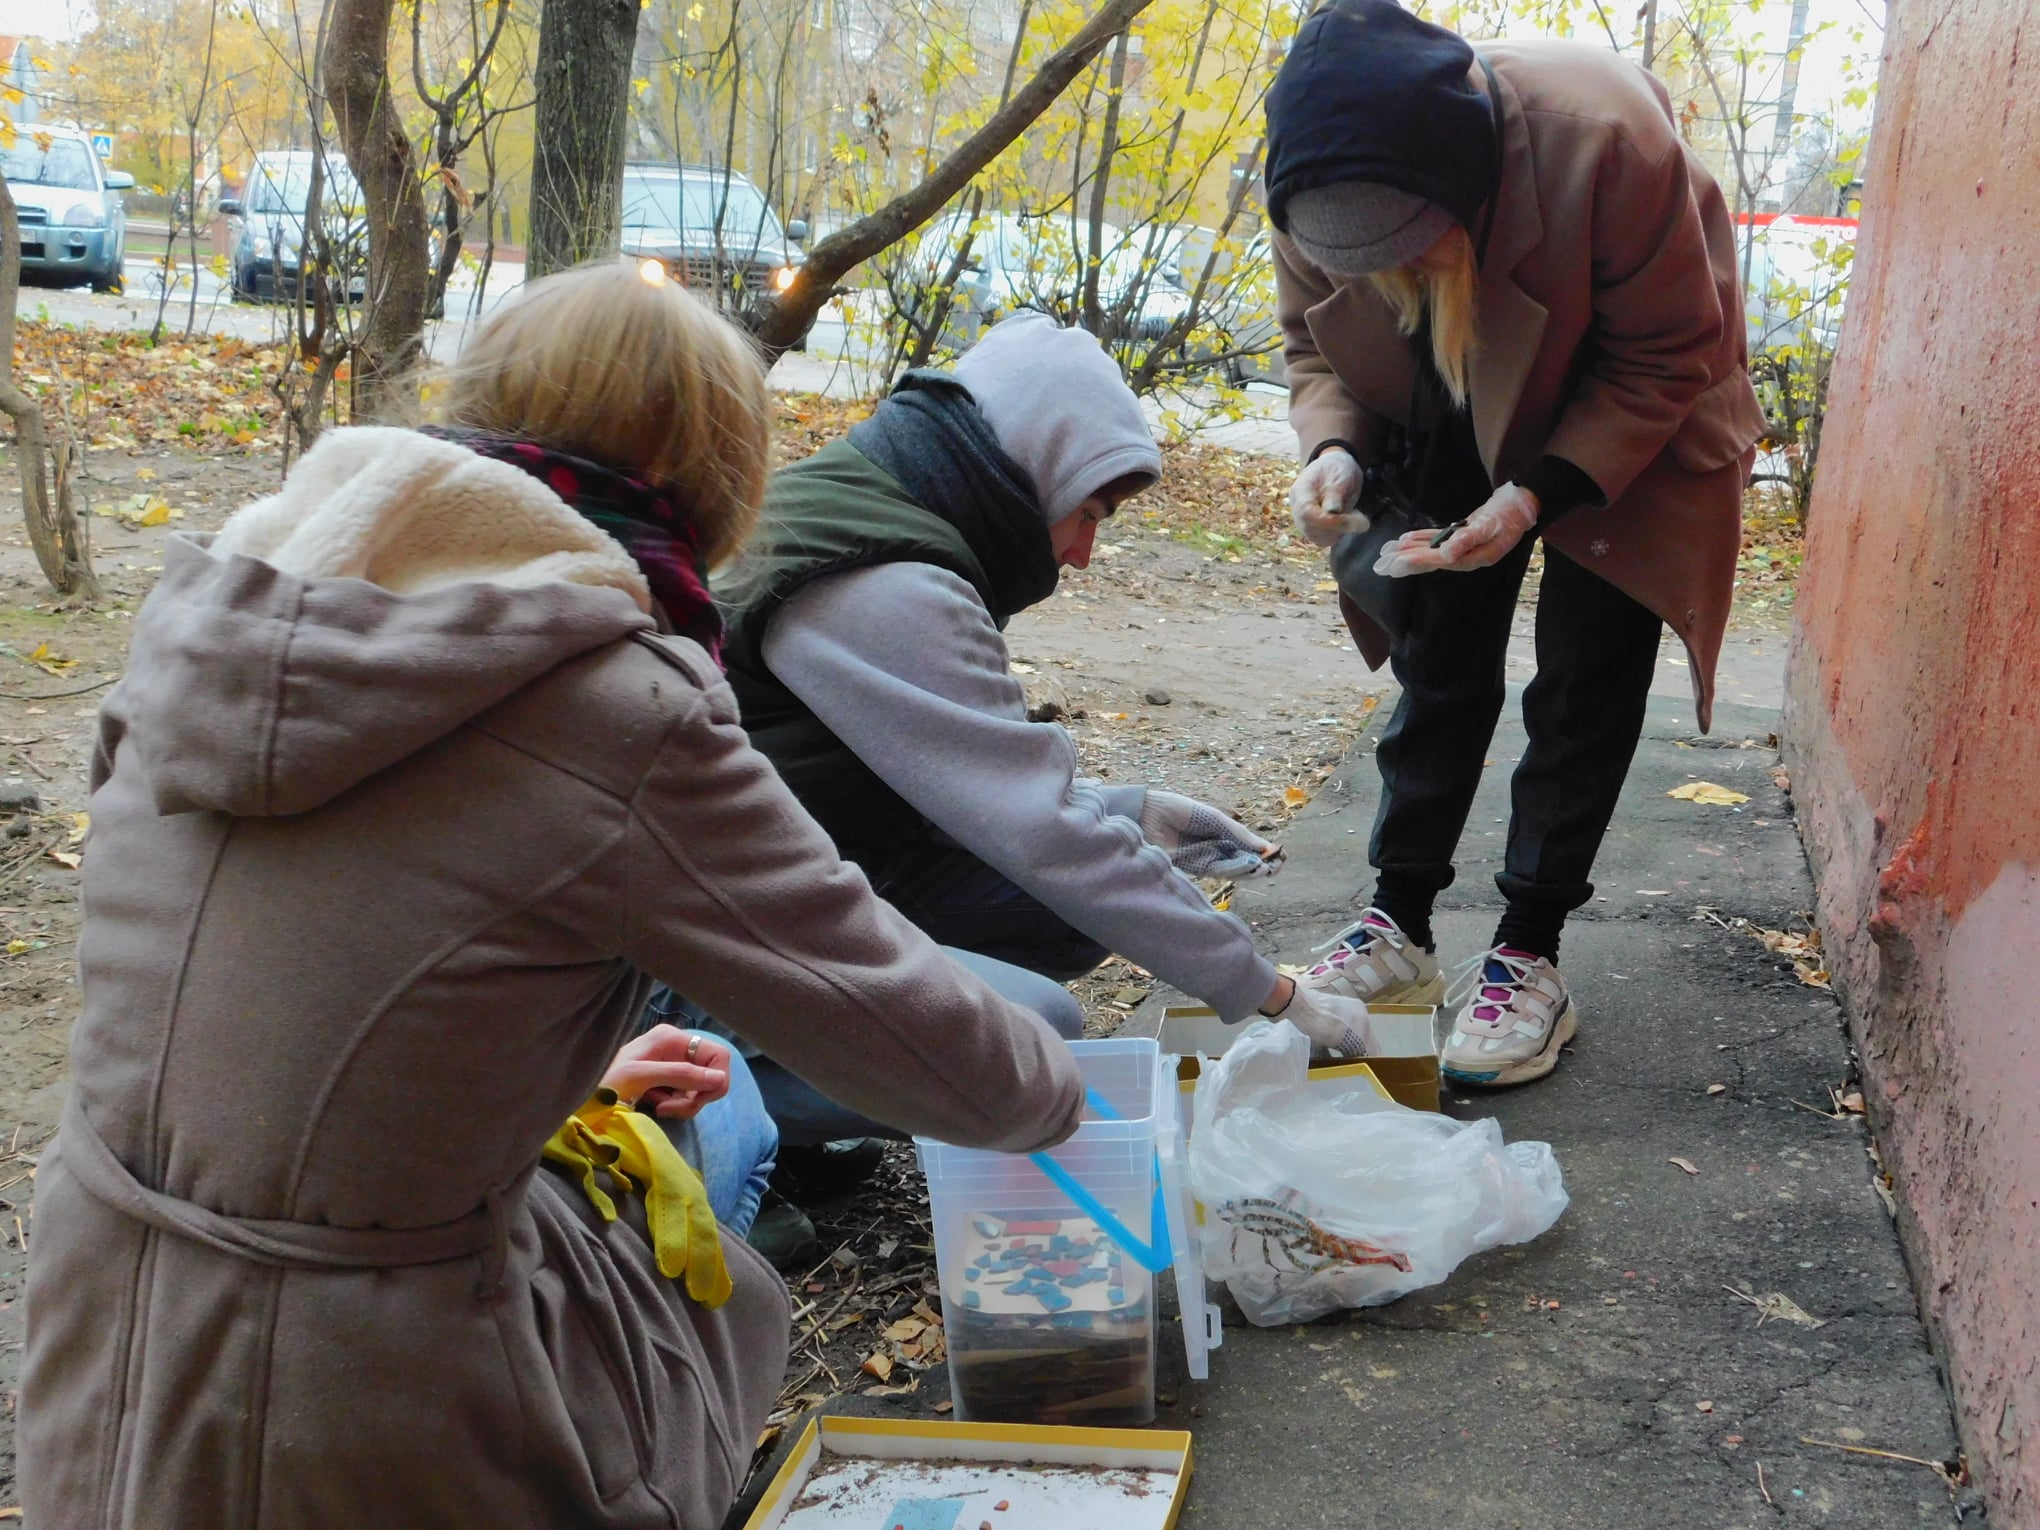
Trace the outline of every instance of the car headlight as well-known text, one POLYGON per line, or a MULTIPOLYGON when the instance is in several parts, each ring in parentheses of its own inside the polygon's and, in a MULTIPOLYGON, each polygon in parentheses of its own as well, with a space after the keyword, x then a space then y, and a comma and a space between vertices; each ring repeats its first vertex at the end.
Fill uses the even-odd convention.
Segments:
POLYGON ((63 220, 67 226, 82 228, 101 228, 106 226, 107 216, 103 206, 88 204, 80 204, 72 209, 63 220))
POLYGON ((773 275, 773 285, 776 290, 783 293, 789 290, 795 282, 797 275, 795 268, 791 267, 780 267, 773 275))
POLYGON ((259 234, 252 237, 251 246, 254 256, 258 259, 267 259, 271 253, 271 244, 269 239, 265 236, 259 234))

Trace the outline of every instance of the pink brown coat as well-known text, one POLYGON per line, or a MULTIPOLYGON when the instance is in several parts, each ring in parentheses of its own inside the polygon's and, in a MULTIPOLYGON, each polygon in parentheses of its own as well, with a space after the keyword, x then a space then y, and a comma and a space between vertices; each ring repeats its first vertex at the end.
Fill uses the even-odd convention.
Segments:
MULTIPOLYGON (((1480 456, 1496 484, 1514 479, 1546 452, 1567 458, 1601 486, 1608 503, 1575 510, 1548 530, 1547 542, 1657 612, 1688 647, 1700 727, 1710 724, 1714 673, 1730 603, 1740 536, 1740 501, 1764 419, 1749 379, 1733 222, 1713 177, 1679 137, 1664 87, 1633 63, 1584 45, 1539 41, 1483 44, 1499 85, 1504 144, 1500 188, 1481 277, 1478 347, 1469 386, 1480 456)), ((1326 440, 1348 440, 1366 460, 1386 421, 1405 422, 1415 383, 1417 354, 1369 283, 1328 278, 1279 235, 1275 239, 1278 302, 1291 394, 1290 416, 1305 460, 1326 440)), ((1349 602, 1341 602, 1357 643, 1374 668, 1387 657, 1387 635, 1349 602)))
POLYGON ((241 513, 214 546, 175 537, 98 727, 70 1104, 39 1169, 19 1441, 23 1505, 37 1530, 465 1530, 716 1530, 782 1381, 789 1329, 786 1288, 755 1252, 724 1236, 734 1296, 711 1311, 656 1272, 640 1218, 604 1224, 577 1185, 538 1164, 545 1139, 589 1095, 659 976, 845 1103, 899 1127, 977 1145, 1023 1150, 1066 1137, 1082 1111, 1081 1077, 1055 1034, 956 968, 845 865, 746 737, 722 677, 692 641, 662 637, 624 588, 594 586, 604 539, 519 470, 401 430, 330 431, 273 498, 241 513), (324 560, 308 577, 225 546, 264 519, 287 523, 274 556, 324 560))

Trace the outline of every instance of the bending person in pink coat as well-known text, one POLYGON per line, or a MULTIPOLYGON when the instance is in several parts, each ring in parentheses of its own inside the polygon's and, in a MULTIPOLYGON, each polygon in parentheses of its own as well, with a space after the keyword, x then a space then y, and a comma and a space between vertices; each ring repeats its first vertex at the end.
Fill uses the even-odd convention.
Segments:
POLYGON ((1763 421, 1747 372, 1732 224, 1716 183, 1681 140, 1662 86, 1634 63, 1597 48, 1556 42, 1468 43, 1385 0, 1331 0, 1304 23, 1269 97, 1267 187, 1294 426, 1303 463, 1291 500, 1300 533, 1330 551, 1348 622, 1371 665, 1389 661, 1402 694, 1377 751, 1383 787, 1369 855, 1377 876, 1368 904, 1306 983, 1347 998, 1436 1002, 1444 985, 1429 921, 1446 885, 1504 699, 1504 661, 1519 589, 1539 539, 1546 555, 1537 612, 1537 672, 1523 695, 1528 747, 1518 766, 1500 888, 1506 902, 1490 948, 1467 959, 1442 1060, 1449 1077, 1476 1088, 1545 1077, 1578 1027, 1578 1011, 1557 962, 1565 918, 1593 895, 1590 873, 1638 741, 1663 625, 1685 642, 1704 730, 1738 549, 1741 496, 1763 421))

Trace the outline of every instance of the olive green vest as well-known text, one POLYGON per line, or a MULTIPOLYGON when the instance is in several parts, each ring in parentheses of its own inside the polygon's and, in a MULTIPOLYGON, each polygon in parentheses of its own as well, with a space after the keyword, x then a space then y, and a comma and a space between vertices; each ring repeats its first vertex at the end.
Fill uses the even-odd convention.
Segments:
MULTIPOLYGON (((930 563, 968 581, 990 607, 988 582, 980 561, 956 527, 912 499, 898 481, 843 439, 774 474, 766 494, 758 541, 718 590, 728 628, 724 648, 725 667, 751 741, 771 762, 802 804, 832 837, 840 854, 875 876, 894 848, 922 834, 925 822, 768 670, 762 654, 769 623, 785 600, 816 577, 892 562, 930 563)), ((874 609, 868 619, 883 622, 888 614, 874 609)))

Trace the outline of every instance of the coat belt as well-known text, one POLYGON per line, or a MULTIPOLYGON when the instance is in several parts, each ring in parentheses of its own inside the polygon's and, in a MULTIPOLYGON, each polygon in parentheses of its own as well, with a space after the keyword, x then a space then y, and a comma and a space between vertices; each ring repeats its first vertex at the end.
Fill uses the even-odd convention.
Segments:
POLYGON ((151 1227, 261 1265, 296 1270, 328 1271, 429 1265, 493 1253, 492 1266, 500 1262, 508 1236, 502 1208, 506 1199, 519 1199, 529 1176, 520 1176, 514 1191, 492 1191, 484 1205, 454 1220, 420 1228, 350 1228, 294 1221, 235 1217, 143 1186, 105 1143, 90 1122, 75 1090, 63 1114, 59 1137, 63 1165, 86 1191, 106 1206, 151 1227))

